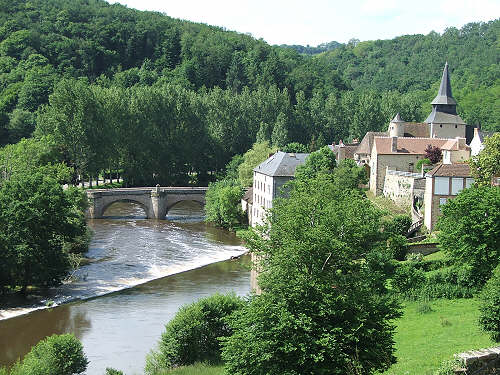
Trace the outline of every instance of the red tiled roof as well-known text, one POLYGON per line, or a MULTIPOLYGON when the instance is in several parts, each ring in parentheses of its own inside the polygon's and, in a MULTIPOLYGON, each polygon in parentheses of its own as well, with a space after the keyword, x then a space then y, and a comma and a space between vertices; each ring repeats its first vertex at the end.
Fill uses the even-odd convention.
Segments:
POLYGON ((425 175, 432 176, 467 177, 471 176, 469 164, 465 163, 455 163, 451 164, 439 164, 434 168, 425 175))
POLYGON ((433 138, 424 138, 402 137, 397 137, 397 152, 392 152, 392 137, 375 137, 374 139, 375 147, 376 145, 377 154, 409 154, 424 155, 426 149, 428 145, 441 148, 449 139, 433 138))

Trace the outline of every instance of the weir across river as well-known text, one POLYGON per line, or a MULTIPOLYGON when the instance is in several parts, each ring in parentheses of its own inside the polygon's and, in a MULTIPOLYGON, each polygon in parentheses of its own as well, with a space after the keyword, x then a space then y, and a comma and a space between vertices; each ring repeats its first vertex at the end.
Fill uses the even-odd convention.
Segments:
POLYGON ((135 202, 142 206, 146 213, 147 219, 164 219, 169 209, 181 201, 195 201, 204 206, 207 187, 158 187, 125 188, 105 189, 93 189, 87 190, 87 196, 89 200, 89 207, 87 211, 87 217, 91 219, 102 218, 105 211, 110 205, 116 202, 123 201, 135 202))

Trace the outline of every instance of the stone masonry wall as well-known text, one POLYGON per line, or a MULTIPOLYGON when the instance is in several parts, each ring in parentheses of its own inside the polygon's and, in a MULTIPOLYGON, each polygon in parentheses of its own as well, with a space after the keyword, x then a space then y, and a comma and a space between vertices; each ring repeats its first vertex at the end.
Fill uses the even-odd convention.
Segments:
POLYGON ((415 188, 421 186, 421 182, 424 178, 420 174, 396 171, 387 168, 386 172, 383 193, 385 196, 391 199, 398 205, 402 207, 411 207, 415 188))
POLYGON ((455 374, 487 375, 500 375, 500 346, 487 349, 476 350, 463 353, 456 355, 457 358, 461 360, 463 368, 455 370, 455 374))

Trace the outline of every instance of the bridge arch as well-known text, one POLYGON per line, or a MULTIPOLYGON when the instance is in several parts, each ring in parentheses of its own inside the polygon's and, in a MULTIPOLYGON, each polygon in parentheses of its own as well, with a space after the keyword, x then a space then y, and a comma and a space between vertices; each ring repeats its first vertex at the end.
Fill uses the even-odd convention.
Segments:
POLYGON ((183 199, 173 200, 173 198, 171 202, 169 199, 166 209, 167 214, 171 209, 177 205, 182 202, 195 202, 199 204, 201 208, 204 208, 205 204, 205 200, 203 199, 183 199))
POLYGON ((171 208, 178 203, 182 201, 194 201, 203 206, 205 202, 206 187, 158 187, 134 188, 100 189, 87 190, 87 196, 89 199, 89 207, 87 211, 87 217, 92 218, 102 218, 105 211, 111 204, 120 201, 129 201, 137 203, 145 209, 147 218, 163 219, 171 208))
POLYGON ((117 200, 111 201, 104 206, 103 206, 101 210, 100 217, 104 217, 104 215, 107 209, 114 204, 120 202, 133 203, 139 205, 144 211, 145 217, 149 217, 150 213, 150 211, 149 213, 150 208, 142 202, 136 199, 119 198, 119 196, 117 200))

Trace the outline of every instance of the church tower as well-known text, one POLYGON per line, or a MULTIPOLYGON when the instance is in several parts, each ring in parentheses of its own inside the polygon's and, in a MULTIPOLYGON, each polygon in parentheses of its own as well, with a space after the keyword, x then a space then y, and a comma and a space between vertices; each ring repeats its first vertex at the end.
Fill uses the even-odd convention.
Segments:
POLYGON ((456 112, 457 101, 453 98, 448 69, 448 63, 446 62, 443 73, 439 90, 437 95, 431 103, 433 108, 432 111, 425 121, 430 126, 430 137, 435 138, 453 138, 457 137, 466 138, 466 124, 456 112))

